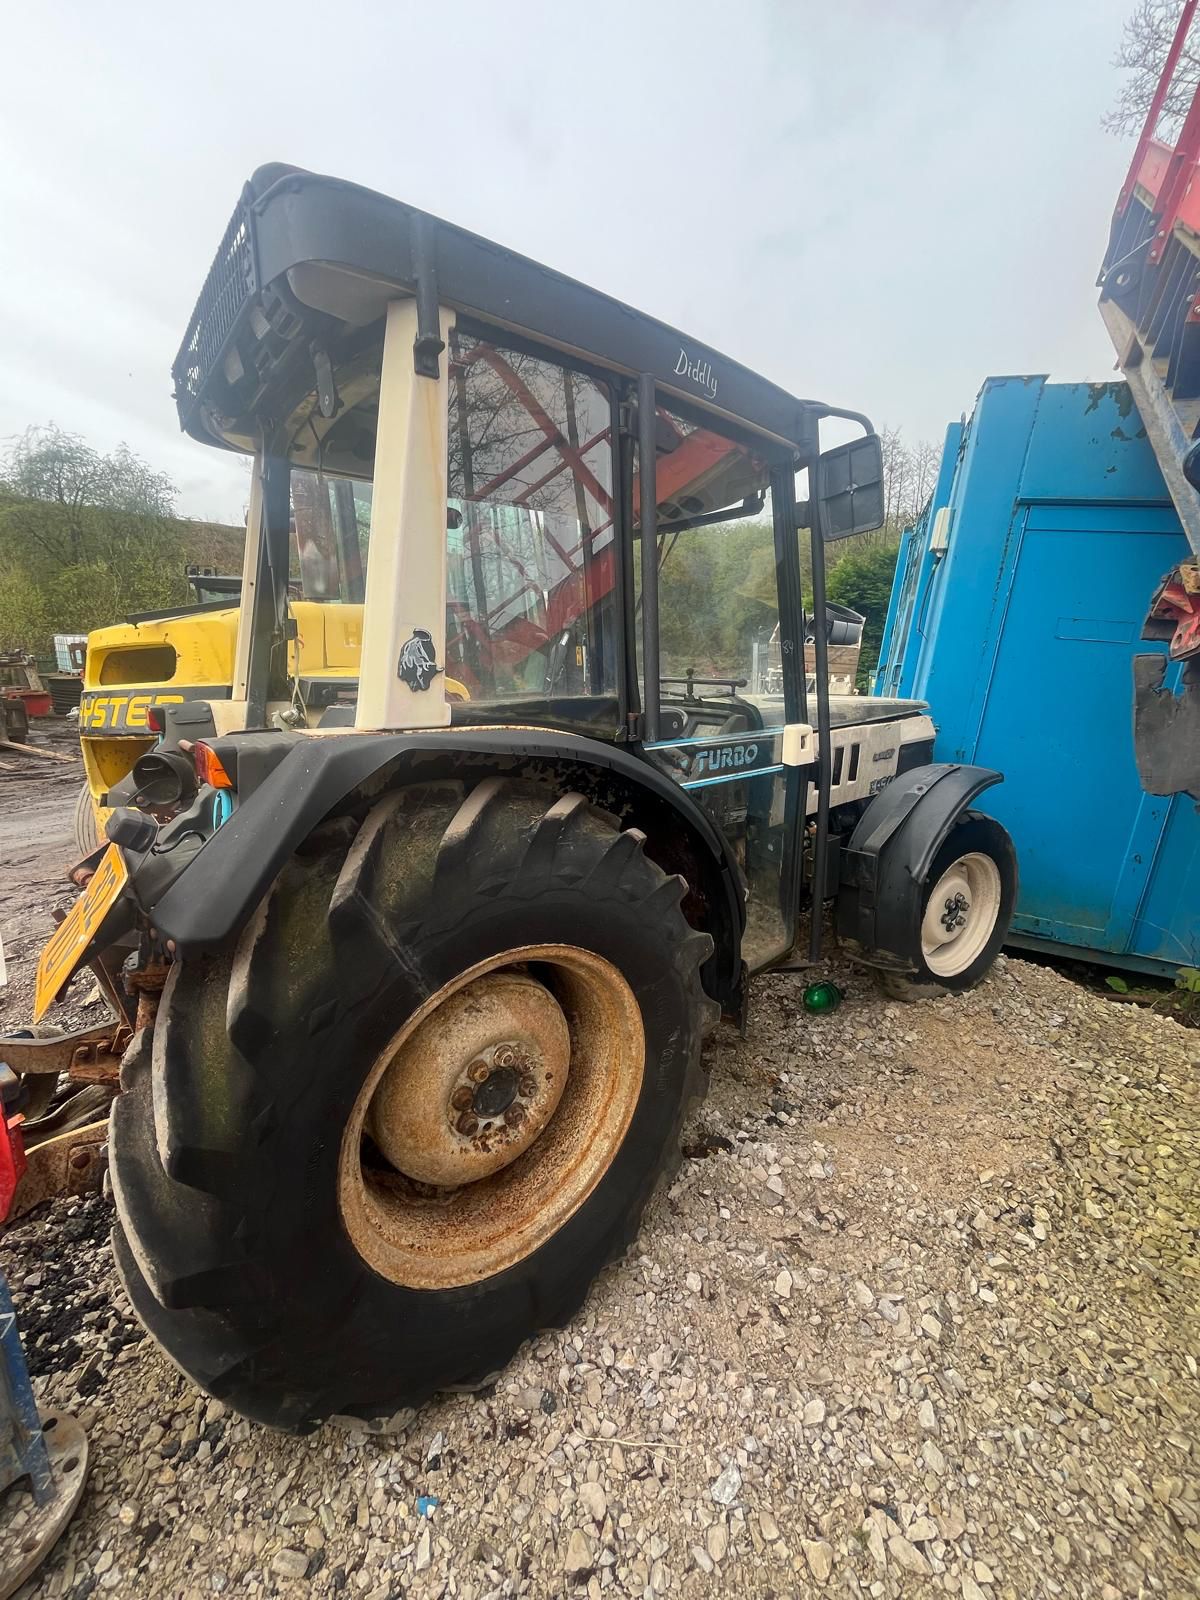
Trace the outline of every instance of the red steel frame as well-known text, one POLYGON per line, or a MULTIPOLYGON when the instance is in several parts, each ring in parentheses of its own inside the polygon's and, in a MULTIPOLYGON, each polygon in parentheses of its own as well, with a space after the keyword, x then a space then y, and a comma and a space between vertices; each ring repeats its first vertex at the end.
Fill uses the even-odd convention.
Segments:
MULTIPOLYGON (((462 367, 476 360, 485 360, 534 421, 543 436, 516 460, 468 496, 472 502, 483 503, 547 451, 555 450, 560 458, 552 468, 516 496, 513 505, 527 504, 530 496, 568 468, 607 515, 596 527, 585 530, 576 546, 566 551, 546 530, 546 538, 568 571, 549 595, 544 630, 523 617, 513 619, 497 634, 492 634, 489 617, 459 616, 460 626, 491 659, 515 662, 536 651, 584 612, 611 593, 616 580, 615 548, 612 543, 595 553, 595 540, 612 526, 612 499, 583 457, 609 439, 608 427, 578 446, 572 446, 526 384, 496 349, 480 344, 456 360, 462 367), (577 563, 589 540, 593 553, 577 563)), ((657 490, 660 501, 668 499, 709 471, 739 445, 697 429, 657 467, 657 490)), ((529 578, 523 588, 503 598, 506 608, 536 584, 529 578)), ((485 530, 472 520, 467 535, 475 540, 485 530)), ((638 483, 634 481, 634 508, 638 505, 638 483)), ((453 670, 459 674, 465 669, 456 662, 453 670)))
MULTIPOLYGON (((1200 237, 1200 182, 1196 181, 1200 163, 1200 84, 1196 89, 1178 136, 1172 147, 1156 137, 1157 128, 1193 23, 1200 0, 1185 1, 1114 210, 1112 239, 1120 238, 1120 225, 1139 189, 1152 214, 1154 231, 1146 252, 1146 266, 1159 268, 1177 229, 1183 229, 1185 248, 1200 257, 1194 239, 1200 237)), ((1165 579, 1151 603, 1150 620, 1170 624, 1172 631, 1168 653, 1172 660, 1186 660, 1200 653, 1200 596, 1179 568, 1165 579)), ((1184 324, 1200 324, 1200 293, 1192 293, 1184 324)))
MULTIPOLYGON (((1170 149, 1155 139, 1155 132, 1191 26, 1198 0, 1185 0, 1184 7, 1121 190, 1115 207, 1115 218, 1123 215, 1138 183, 1143 181, 1143 165, 1153 145, 1164 151, 1170 149)), ((1163 192, 1160 173, 1151 192, 1157 195, 1163 192)), ((1160 238, 1166 238, 1174 222, 1173 218, 1160 238)))

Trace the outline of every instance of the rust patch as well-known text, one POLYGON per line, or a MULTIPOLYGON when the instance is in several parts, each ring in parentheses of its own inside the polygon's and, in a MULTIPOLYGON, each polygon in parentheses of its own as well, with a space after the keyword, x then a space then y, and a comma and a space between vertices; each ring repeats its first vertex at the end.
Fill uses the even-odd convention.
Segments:
POLYGON ((621 1147, 640 1094, 646 1065, 641 1012, 623 975, 606 960, 576 946, 517 946, 471 968, 424 1004, 393 1037, 367 1077, 343 1136, 339 1165, 339 1206, 350 1239, 370 1266, 396 1284, 435 1290, 478 1282, 510 1267, 544 1243, 578 1210, 602 1178, 621 1147), (464 1111, 451 1103, 461 1089, 484 1087, 494 1070, 518 1066, 517 1079, 532 1076, 531 1100, 550 1108, 531 1139, 503 1118, 495 1135, 462 1135, 455 1124, 464 1111), (412 1161, 410 1101, 424 1083, 429 1091, 420 1101, 421 1137, 434 1128, 458 1146, 456 1171, 482 1174, 453 1186, 428 1182, 376 1157, 364 1133, 379 1134, 402 1160, 412 1161), (566 1029, 566 1066, 554 1065, 562 1028, 566 1029), (523 1059, 541 1052, 539 1069, 526 1072, 523 1059), (381 1110, 372 1107, 386 1075, 389 1079, 381 1110), (470 1069, 483 1061, 489 1068, 481 1081, 471 1076, 470 1069))
POLYGON ((64 1194, 79 1195, 100 1190, 105 1163, 101 1152, 107 1141, 108 1125, 105 1119, 83 1127, 73 1128, 28 1150, 26 1170, 15 1189, 8 1219, 10 1223, 44 1201, 64 1194))
POLYGON ((398 1172, 425 1184, 453 1188, 485 1178, 517 1159, 541 1134, 557 1108, 567 1080, 571 1043, 566 1018, 550 990, 529 976, 515 970, 484 975, 446 999, 405 1040, 379 1082, 368 1113, 367 1128, 382 1153, 398 1172))

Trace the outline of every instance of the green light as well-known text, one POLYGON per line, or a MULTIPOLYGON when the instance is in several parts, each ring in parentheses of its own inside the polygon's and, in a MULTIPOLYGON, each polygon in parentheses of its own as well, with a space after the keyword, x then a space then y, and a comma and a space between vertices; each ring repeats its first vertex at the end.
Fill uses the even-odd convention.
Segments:
POLYGON ((831 1012, 839 1006, 844 996, 840 988, 832 981, 820 981, 807 986, 803 994, 803 1004, 806 1010, 815 1013, 831 1012))

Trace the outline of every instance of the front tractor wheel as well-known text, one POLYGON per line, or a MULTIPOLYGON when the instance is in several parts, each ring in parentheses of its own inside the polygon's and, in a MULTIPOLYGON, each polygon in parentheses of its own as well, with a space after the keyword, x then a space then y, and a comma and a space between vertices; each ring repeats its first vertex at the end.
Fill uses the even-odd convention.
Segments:
POLYGON ((118 1266, 136 1310, 166 1351, 199 1385, 254 1419, 301 1431, 335 1413, 377 1419, 418 1404, 435 1391, 486 1381, 532 1333, 570 1318, 599 1270, 628 1247, 657 1179, 676 1153, 683 1107, 699 1086, 699 1048, 710 1006, 698 971, 712 944, 682 917, 683 880, 667 877, 645 856, 641 834, 620 831, 576 794, 557 799, 534 786, 490 780, 467 792, 453 784, 415 786, 380 800, 356 831, 348 820, 326 824, 282 872, 231 954, 177 965, 163 994, 152 1049, 130 1050, 111 1136, 118 1266))
POLYGON ((894 998, 908 1000, 947 990, 958 992, 973 988, 990 970, 1008 932, 1017 897, 1018 871, 1015 851, 1008 833, 994 818, 968 811, 959 818, 933 858, 921 890, 918 946, 912 953, 916 973, 911 977, 882 973, 885 991, 894 998))

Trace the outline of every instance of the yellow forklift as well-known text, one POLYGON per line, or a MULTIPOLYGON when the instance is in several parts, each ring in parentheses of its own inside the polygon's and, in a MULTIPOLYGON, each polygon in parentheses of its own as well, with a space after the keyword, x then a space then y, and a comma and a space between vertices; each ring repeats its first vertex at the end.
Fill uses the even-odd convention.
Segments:
MULTIPOLYGON (((745 1025, 751 973, 820 959, 823 912, 831 906, 843 948, 898 979, 960 991, 986 974, 1007 931, 1017 881, 1012 842, 974 803, 999 773, 931 760, 932 722, 920 702, 829 696, 825 543, 883 522, 881 444, 863 415, 794 396, 675 330, 493 243, 362 187, 283 166, 268 166, 246 186, 209 272, 174 370, 181 425, 198 441, 252 457, 253 483, 236 631, 222 624, 230 693, 146 705, 147 744, 99 847, 74 871, 83 891, 38 963, 39 1016, 85 964, 106 972, 119 1019, 78 1042, 121 1073, 109 1131, 116 1263, 136 1313, 184 1372, 248 1417, 301 1432, 336 1414, 381 1421, 443 1389, 486 1383, 527 1337, 574 1315, 597 1272, 629 1247, 652 1189, 677 1158, 681 1118, 703 1086, 702 1039, 721 1016, 745 1025), (361 597, 319 539, 300 539, 297 561, 325 585, 318 618, 288 594, 297 521, 316 496, 338 516, 338 496, 370 508, 361 597), (752 615, 732 592, 716 596, 720 627, 701 626, 696 576, 743 524, 760 528, 763 568, 752 615), (800 530, 814 561, 812 617, 801 604, 800 530), (857 432, 847 443, 822 440, 831 417, 857 432), (361 627, 356 673, 337 658, 361 627), (804 641, 812 637, 816 672, 806 683, 804 641), (764 674, 777 626, 778 673, 764 674), (305 654, 321 629, 319 672, 305 654)), ((37 1075, 75 1046, 71 1039, 0 1041, 13 1070, 37 1075)))
MULTIPOLYGON (((112 808, 135 801, 136 786, 128 781, 136 760, 157 742, 146 718, 151 707, 198 701, 219 706, 231 699, 242 576, 187 570, 194 604, 128 616, 123 622, 93 631, 88 637, 79 707, 79 728, 85 778, 76 803, 73 835, 82 856, 97 848, 112 808)), ((296 634, 289 644, 289 674, 293 681, 320 682, 329 697, 354 690, 361 642, 362 583, 357 520, 362 502, 345 482, 337 484, 336 503, 343 513, 333 537, 329 509, 315 493, 301 505, 299 519, 308 545, 315 529, 351 567, 342 584, 355 599, 335 607, 325 604, 324 594, 307 594, 302 575, 289 582, 289 606, 296 634), (347 518, 356 519, 344 535, 339 531, 347 518)), ((298 571, 299 536, 293 534, 292 568, 298 571)))

